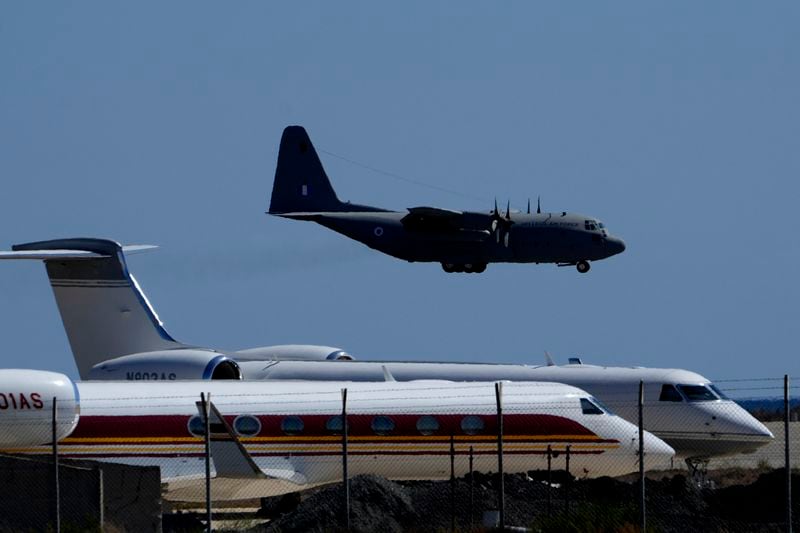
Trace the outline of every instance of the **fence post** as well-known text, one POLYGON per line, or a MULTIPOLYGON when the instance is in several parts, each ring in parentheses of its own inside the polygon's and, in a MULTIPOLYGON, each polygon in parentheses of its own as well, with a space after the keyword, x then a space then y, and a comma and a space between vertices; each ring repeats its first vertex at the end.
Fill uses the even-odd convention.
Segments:
POLYGON ((570 508, 570 492, 571 484, 570 461, 571 445, 567 445, 565 452, 565 466, 566 470, 565 491, 565 514, 568 520, 570 508))
POLYGON ((341 389, 342 403, 342 413, 341 417, 342 421, 342 465, 344 496, 344 503, 345 525, 346 531, 350 531, 351 526, 350 521, 350 495, 349 486, 348 463, 348 432, 347 407, 347 388, 341 389))
POLYGON ((789 429, 790 415, 789 386, 789 377, 787 373, 784 377, 784 430, 785 444, 784 448, 785 460, 786 505, 786 515, 787 529, 788 533, 792 533, 793 528, 792 521, 792 512, 791 475, 790 442, 790 433, 789 429))
POLYGON ((499 491, 499 500, 498 504, 499 510, 499 527, 501 532, 505 530, 504 497, 504 479, 503 456, 503 425, 502 402, 502 382, 496 382, 495 386, 497 410, 497 435, 498 457, 499 491))
POLYGON ((473 465, 474 457, 473 446, 470 446, 469 451, 469 469, 470 483, 469 487, 470 493, 470 528, 472 528, 474 524, 474 470, 473 465))
POLYGON ((211 463, 210 408, 210 393, 206 394, 201 392, 201 402, 203 413, 205 449, 205 488, 206 510, 206 519, 207 521, 206 532, 211 533, 212 529, 212 511, 211 488, 211 473, 210 471, 211 463))
POLYGON ((640 493, 640 517, 641 531, 644 533, 646 530, 646 500, 645 477, 644 450, 643 408, 644 396, 644 382, 640 379, 638 394, 638 421, 639 453, 639 471, 640 493))
POLYGON ((455 507, 455 457, 454 434, 451 433, 450 440, 450 496, 451 532, 455 532, 455 518, 456 514, 455 507))
POLYGON ((552 449, 551 445, 548 445, 547 450, 547 515, 549 519, 551 516, 551 504, 552 482, 552 449))
POLYGON ((61 528, 60 511, 60 491, 59 468, 59 454, 57 428, 57 397, 53 396, 52 419, 52 454, 54 469, 54 506, 55 532, 60 533, 61 528))

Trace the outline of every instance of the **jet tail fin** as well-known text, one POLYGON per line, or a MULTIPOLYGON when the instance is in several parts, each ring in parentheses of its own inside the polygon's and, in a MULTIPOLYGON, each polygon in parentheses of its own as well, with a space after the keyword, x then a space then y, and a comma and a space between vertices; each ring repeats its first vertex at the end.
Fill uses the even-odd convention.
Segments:
MULTIPOLYGON (((369 212, 386 211, 379 208, 339 201, 314 147, 305 129, 300 126, 288 126, 284 130, 281 140, 270 205, 268 213, 274 215, 289 216, 293 214, 310 215, 323 212, 369 212)), ((313 219, 312 215, 305 218, 313 219)))
POLYGON ((294 212, 317 212, 342 211, 342 202, 338 199, 313 145, 305 129, 300 126, 287 126, 284 131, 281 139, 269 211, 270 215, 294 212))
POLYGON ((43 260, 81 379, 87 379, 92 367, 105 360, 134 353, 186 347, 169 335, 133 276, 128 271, 124 253, 144 251, 156 247, 147 245, 124 247, 113 241, 102 239, 76 238, 45 241, 14 245, 11 251, 0 252, 0 259, 34 259, 43 260))

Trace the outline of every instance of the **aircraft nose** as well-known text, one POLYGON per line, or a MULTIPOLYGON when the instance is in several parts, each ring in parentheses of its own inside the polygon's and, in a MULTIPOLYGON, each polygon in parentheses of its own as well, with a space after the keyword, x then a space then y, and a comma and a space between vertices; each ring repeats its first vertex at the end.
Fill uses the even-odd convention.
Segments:
POLYGON ((644 450, 646 459, 650 464, 655 466, 657 464, 670 459, 674 457, 676 452, 672 447, 662 440, 654 435, 645 431, 644 434, 644 450))
POLYGON ((606 237, 606 245, 611 253, 611 255, 615 255, 621 253, 626 250, 626 245, 622 239, 615 237, 606 237))

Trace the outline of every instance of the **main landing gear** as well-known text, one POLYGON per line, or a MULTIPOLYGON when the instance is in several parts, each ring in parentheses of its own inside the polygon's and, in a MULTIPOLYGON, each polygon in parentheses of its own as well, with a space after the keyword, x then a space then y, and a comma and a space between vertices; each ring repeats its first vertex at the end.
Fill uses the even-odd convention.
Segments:
POLYGON ((557 263, 557 266, 562 267, 575 265, 579 273, 585 274, 589 271, 591 267, 589 262, 585 260, 582 260, 575 263, 569 262, 557 263))
POLYGON ((484 263, 468 263, 464 264, 446 263, 441 263, 442 268, 445 272, 450 273, 458 272, 469 273, 481 273, 485 271, 487 265, 484 263))

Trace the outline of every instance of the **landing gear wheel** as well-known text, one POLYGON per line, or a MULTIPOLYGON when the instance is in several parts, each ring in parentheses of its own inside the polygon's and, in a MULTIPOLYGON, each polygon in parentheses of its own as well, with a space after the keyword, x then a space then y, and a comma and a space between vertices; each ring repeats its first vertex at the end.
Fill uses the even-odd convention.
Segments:
POLYGON ((455 265, 451 263, 441 263, 442 268, 445 272, 449 273, 453 273, 456 269, 456 265, 455 265))
POLYGON ((487 266, 488 265, 480 263, 478 264, 474 264, 472 270, 472 272, 477 273, 481 273, 485 271, 487 266))
POLYGON ((588 272, 590 270, 590 266, 589 262, 585 261, 579 261, 576 265, 578 272, 583 274, 588 272))
POLYGON ((467 273, 471 273, 474 271, 473 268, 473 264, 469 263, 468 263, 464 265, 463 266, 463 271, 467 273))

